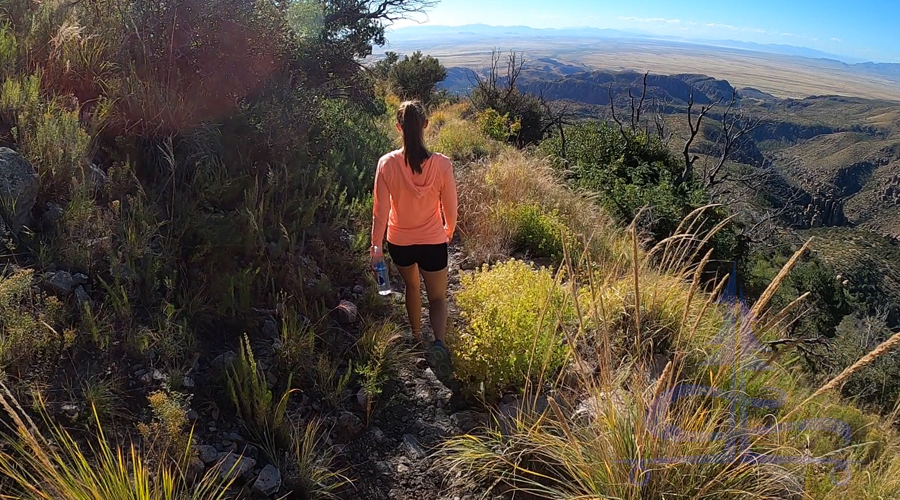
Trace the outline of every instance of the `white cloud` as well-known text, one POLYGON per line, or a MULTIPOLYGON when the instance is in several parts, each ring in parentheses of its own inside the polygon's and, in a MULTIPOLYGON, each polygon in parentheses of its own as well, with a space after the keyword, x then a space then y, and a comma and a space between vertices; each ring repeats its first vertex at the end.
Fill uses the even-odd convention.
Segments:
MULTIPOLYGON (((632 16, 619 16, 618 20, 644 23, 672 25, 672 29, 679 31, 687 31, 686 26, 698 26, 716 30, 724 30, 773 36, 789 37, 798 39, 818 42, 821 39, 812 36, 787 32, 779 32, 753 27, 741 27, 730 24, 714 22, 700 22, 693 20, 671 19, 660 17, 645 18, 632 16)), ((842 42, 843 40, 834 36, 831 41, 838 42, 842 42)))
POLYGON ((626 17, 624 16, 619 16, 618 18, 619 20, 634 21, 648 23, 657 23, 678 24, 682 23, 680 19, 653 18, 626 17))
POLYGON ((732 30, 737 32, 738 28, 732 25, 716 23, 707 23, 706 26, 709 27, 718 28, 722 28, 732 30))

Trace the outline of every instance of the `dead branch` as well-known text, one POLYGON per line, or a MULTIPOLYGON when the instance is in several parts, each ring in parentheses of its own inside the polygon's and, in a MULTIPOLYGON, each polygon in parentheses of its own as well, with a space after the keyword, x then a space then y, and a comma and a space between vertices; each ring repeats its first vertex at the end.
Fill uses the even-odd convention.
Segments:
POLYGON ((352 0, 339 3, 343 4, 335 11, 324 17, 324 25, 330 25, 336 23, 354 24, 363 20, 392 22, 408 18, 413 14, 423 13, 437 4, 437 0, 380 0, 376 1, 366 0, 352 0))

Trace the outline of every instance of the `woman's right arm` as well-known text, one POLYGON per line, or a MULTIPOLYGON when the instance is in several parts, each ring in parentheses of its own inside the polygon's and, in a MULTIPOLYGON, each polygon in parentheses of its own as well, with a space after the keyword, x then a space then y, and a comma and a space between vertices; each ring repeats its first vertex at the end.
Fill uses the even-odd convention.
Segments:
POLYGON ((458 214, 458 197, 456 184, 453 172, 453 167, 452 163, 448 158, 444 178, 443 187, 441 191, 441 204, 443 209, 445 222, 445 231, 447 236, 448 242, 452 240, 456 226, 458 214))
POLYGON ((386 229, 390 212, 390 194, 384 173, 384 161, 380 160, 376 170, 373 194, 373 220, 371 238, 371 243, 372 247, 378 246, 383 249, 386 229))

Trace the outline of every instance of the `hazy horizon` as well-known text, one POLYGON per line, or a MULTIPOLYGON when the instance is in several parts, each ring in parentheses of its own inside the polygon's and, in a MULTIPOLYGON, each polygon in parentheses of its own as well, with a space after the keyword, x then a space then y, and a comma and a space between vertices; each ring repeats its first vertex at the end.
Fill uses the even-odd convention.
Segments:
POLYGON ((900 18, 900 5, 886 0, 859 0, 851 5, 835 0, 793 0, 789 2, 762 0, 753 3, 731 4, 725 10, 720 3, 707 0, 645 0, 619 5, 600 4, 586 0, 561 0, 552 4, 535 0, 481 2, 476 0, 441 0, 424 15, 397 22, 394 29, 422 26, 441 26, 454 27, 479 24, 500 27, 527 27, 535 29, 560 29, 573 30, 590 28, 618 30, 646 36, 672 37, 704 43, 725 41, 804 48, 835 56, 846 62, 900 63, 900 30, 896 30, 893 20, 900 18))
MULTIPOLYGON (((393 33, 402 35, 419 31, 425 32, 431 29, 455 29, 471 27, 480 27, 498 29, 522 29, 563 33, 570 32, 575 33, 590 30, 597 30, 601 32, 620 33, 642 39, 655 39, 680 43, 727 47, 745 50, 756 50, 765 52, 767 48, 772 54, 793 55, 802 57, 831 59, 848 64, 868 63, 881 64, 900 64, 882 61, 877 61, 834 53, 800 45, 752 42, 733 39, 706 39, 669 35, 660 35, 636 29, 619 29, 578 26, 555 28, 537 28, 525 25, 495 25, 483 23, 469 23, 459 25, 423 24, 405 25, 388 30, 388 43, 385 47, 390 47, 393 33)), ((408 39, 402 37, 394 40, 407 41, 408 39)))

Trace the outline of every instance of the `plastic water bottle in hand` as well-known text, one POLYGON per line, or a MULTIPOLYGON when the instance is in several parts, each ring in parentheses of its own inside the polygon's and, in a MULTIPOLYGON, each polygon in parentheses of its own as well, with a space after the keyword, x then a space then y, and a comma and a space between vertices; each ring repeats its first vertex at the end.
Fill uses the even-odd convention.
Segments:
POLYGON ((391 289, 387 267, 382 250, 378 247, 374 247, 374 256, 375 254, 374 266, 376 277, 377 288, 380 295, 385 296, 391 294, 391 289))

